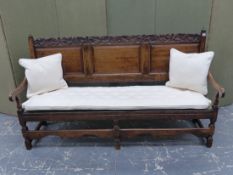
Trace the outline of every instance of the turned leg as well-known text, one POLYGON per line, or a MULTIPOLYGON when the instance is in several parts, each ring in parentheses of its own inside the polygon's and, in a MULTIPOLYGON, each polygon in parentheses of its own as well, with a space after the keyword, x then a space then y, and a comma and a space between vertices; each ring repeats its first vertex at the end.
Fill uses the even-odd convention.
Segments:
POLYGON ((35 130, 40 130, 42 126, 47 126, 47 122, 45 121, 40 121, 36 127, 35 130))
POLYGON ((47 126, 48 125, 47 121, 42 121, 42 125, 47 126))
POLYGON ((22 128, 22 133, 25 140, 25 146, 27 150, 30 150, 32 147, 32 140, 25 136, 24 133, 28 131, 28 127, 26 126, 26 122, 22 122, 22 126, 21 124, 22 128))
POLYGON ((213 133, 211 134, 207 137, 206 138, 207 142, 206 140, 206 146, 209 148, 211 148, 213 144, 213 136, 215 129, 215 124, 217 117, 214 117, 211 119, 210 120, 209 128, 213 131, 210 131, 213 133))
POLYGON ((206 138, 207 140, 206 146, 209 148, 211 148, 213 143, 213 136, 209 136, 206 138))
POLYGON ((19 122, 21 126, 21 131, 25 140, 25 146, 27 150, 30 150, 32 147, 32 140, 27 137, 26 137, 24 133, 28 131, 28 128, 26 124, 26 121, 22 120, 22 111, 18 111, 18 114, 19 122))
POLYGON ((30 150, 32 147, 32 140, 25 136, 24 137, 24 133, 28 131, 28 127, 26 126, 26 122, 21 122, 24 123, 20 126, 22 126, 22 133, 25 140, 25 146, 27 150, 30 150))
POLYGON ((204 128, 204 127, 201 121, 199 120, 201 119, 194 119, 192 120, 195 125, 200 128, 204 128))
MULTIPOLYGON (((206 138, 206 146, 209 148, 211 148, 213 144, 213 134, 212 134, 207 137, 206 138)), ((208 126, 212 129, 213 129, 213 133, 214 131, 214 125, 212 125, 208 126)))
POLYGON ((25 146, 27 150, 30 150, 32 147, 32 140, 31 140, 27 138, 25 138, 25 146))
POLYGON ((114 120, 114 125, 113 129, 114 137, 115 145, 115 149, 119 150, 121 146, 120 143, 120 129, 118 120, 114 120))

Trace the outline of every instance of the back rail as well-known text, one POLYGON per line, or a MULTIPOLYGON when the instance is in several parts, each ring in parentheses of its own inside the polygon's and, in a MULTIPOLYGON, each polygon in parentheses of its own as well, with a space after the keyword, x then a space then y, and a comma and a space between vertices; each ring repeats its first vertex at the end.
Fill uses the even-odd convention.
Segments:
POLYGON ((56 53, 62 53, 63 57, 62 64, 64 73, 64 77, 69 84, 86 84, 90 85, 95 84, 107 84, 111 83, 116 84, 126 84, 130 83, 139 84, 162 84, 168 80, 170 49, 175 48, 181 51, 189 53, 192 52, 203 52, 205 49, 206 35, 206 31, 201 31, 201 34, 179 34, 157 35, 120 36, 87 37, 63 38, 38 39, 34 40, 32 36, 28 37, 30 56, 33 58, 41 57, 56 53))

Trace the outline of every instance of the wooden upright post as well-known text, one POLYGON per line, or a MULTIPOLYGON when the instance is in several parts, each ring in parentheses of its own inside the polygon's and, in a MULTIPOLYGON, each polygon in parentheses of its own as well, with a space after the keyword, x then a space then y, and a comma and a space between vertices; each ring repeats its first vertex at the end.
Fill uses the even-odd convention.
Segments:
POLYGON ((202 30, 200 35, 200 39, 199 52, 204 52, 205 51, 206 39, 206 35, 207 35, 205 30, 202 30))
POLYGON ((36 58, 37 57, 36 54, 34 44, 34 40, 32 35, 31 34, 28 38, 29 49, 29 53, 31 58, 36 58))

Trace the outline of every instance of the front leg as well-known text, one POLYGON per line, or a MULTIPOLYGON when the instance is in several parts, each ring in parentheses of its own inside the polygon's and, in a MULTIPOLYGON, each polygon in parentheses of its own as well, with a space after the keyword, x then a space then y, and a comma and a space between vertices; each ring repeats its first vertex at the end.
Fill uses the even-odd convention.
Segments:
POLYGON ((117 120, 112 121, 114 122, 113 131, 114 138, 115 144, 115 149, 119 150, 121 146, 120 141, 120 132, 119 121, 117 120))
POLYGON ((18 116, 19 122, 21 126, 21 131, 25 141, 24 141, 26 149, 29 150, 32 148, 32 139, 31 139, 26 136, 25 135, 25 134, 28 130, 28 128, 26 124, 26 120, 25 122, 22 118, 23 110, 19 110, 18 112, 18 116))
POLYGON ((212 147, 213 141, 213 137, 215 130, 215 124, 217 120, 218 108, 215 108, 214 110, 214 114, 210 120, 209 127, 211 130, 211 134, 207 137, 206 138, 207 140, 206 145, 208 148, 212 147))

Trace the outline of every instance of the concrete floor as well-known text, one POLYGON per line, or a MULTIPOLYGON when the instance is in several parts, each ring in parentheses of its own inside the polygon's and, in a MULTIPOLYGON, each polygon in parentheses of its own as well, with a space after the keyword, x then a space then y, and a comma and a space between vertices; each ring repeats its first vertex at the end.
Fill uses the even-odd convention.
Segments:
MULTIPOLYGON (((4 115, 0 115, 0 175, 25 175, 44 174, 48 175, 63 174, 71 175, 75 174, 80 175, 96 175, 94 174, 109 175, 115 174, 120 175, 140 175, 144 174, 153 175, 176 175, 233 175, 233 106, 229 106, 221 108, 216 128, 216 132, 214 138, 214 146, 210 149, 205 147, 201 139, 190 135, 183 136, 171 139, 153 139, 144 137, 128 141, 124 141, 120 151, 115 150, 111 140, 103 140, 94 138, 84 139, 63 139, 56 137, 50 137, 44 138, 33 144, 33 150, 27 151, 24 146, 17 118, 4 115)), ((55 128, 60 127, 82 127, 86 125, 82 123, 75 124, 67 123, 65 124, 51 124, 47 127, 55 128)), ((146 126, 151 124, 145 123, 146 126)), ((179 125, 183 125, 182 121, 179 125)))

